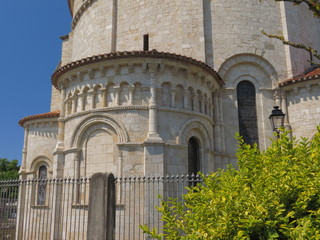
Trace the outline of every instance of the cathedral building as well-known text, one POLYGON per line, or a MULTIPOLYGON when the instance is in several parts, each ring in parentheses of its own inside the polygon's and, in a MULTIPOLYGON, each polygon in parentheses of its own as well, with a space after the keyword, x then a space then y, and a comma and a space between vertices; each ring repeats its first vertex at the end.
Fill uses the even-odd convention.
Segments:
POLYGON ((19 121, 25 132, 22 164, 20 174, 22 179, 42 177, 87 177, 97 172, 109 172, 117 176, 133 176, 190 174, 199 171, 208 173, 235 163, 235 154, 237 146, 236 132, 240 132, 247 143, 257 144, 262 151, 267 148, 274 133, 268 118, 274 106, 279 106, 286 115, 285 126, 296 137, 312 137, 320 120, 320 69, 315 69, 309 61, 311 56, 307 52, 284 45, 278 40, 265 37, 261 31, 281 35, 293 42, 303 43, 320 51, 320 28, 319 19, 315 18, 305 5, 295 6, 283 2, 246 0, 69 0, 68 4, 72 18, 70 34, 62 37, 62 54, 60 64, 51 77, 52 91, 50 112, 26 117, 19 121))

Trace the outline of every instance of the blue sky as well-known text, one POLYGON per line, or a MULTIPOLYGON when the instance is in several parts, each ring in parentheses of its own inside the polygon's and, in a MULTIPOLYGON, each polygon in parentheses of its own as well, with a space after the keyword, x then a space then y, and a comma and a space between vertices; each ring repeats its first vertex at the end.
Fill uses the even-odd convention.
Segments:
POLYGON ((0 104, 1 113, 0 124, 0 158, 6 158, 10 160, 17 159, 21 162, 23 141, 23 128, 18 125, 18 121, 22 118, 27 116, 50 111, 51 84, 50 79, 51 75, 58 64, 61 56, 61 41, 58 37, 68 34, 70 30, 71 19, 68 8, 67 0, 31 0, 33 1, 20 0, 14 1, 10 0, 1 2, 0 11, 0 27, 1 31, 0 44, 0 81, 1 85, 0 104))

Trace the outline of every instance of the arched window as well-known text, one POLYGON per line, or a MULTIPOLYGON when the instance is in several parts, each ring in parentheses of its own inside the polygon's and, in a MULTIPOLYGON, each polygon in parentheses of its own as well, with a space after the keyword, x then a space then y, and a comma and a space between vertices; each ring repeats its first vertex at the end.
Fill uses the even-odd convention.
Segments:
POLYGON ((239 132, 242 137, 246 143, 251 145, 259 142, 258 135, 257 117, 256 106, 256 93, 254 85, 248 81, 242 81, 238 84, 237 89, 238 112, 239 126, 239 132))
POLYGON ((194 174, 196 175, 200 170, 200 165, 199 148, 199 144, 198 140, 194 137, 191 137, 188 142, 188 174, 190 175, 194 174))
POLYGON ((38 173, 38 180, 39 178, 38 187, 37 204, 38 205, 45 205, 46 199, 46 188, 47 182, 46 184, 47 174, 47 167, 43 165, 39 168, 38 173))

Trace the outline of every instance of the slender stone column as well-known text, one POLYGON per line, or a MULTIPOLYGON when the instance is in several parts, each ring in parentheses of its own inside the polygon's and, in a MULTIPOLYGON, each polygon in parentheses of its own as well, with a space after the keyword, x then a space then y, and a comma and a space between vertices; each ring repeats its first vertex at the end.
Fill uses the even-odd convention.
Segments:
POLYGON ((197 94, 193 93, 191 95, 191 109, 192 111, 196 111, 196 95, 197 94))
POLYGON ((95 90, 90 89, 87 93, 87 98, 88 104, 91 108, 92 109, 96 108, 95 107, 94 91, 95 90))
POLYGON ((158 132, 157 131, 157 111, 156 84, 156 76, 157 64, 150 64, 149 69, 150 92, 149 111, 149 129, 148 136, 146 140, 146 141, 150 142, 162 142, 162 140, 159 136, 158 132))
POLYGON ((174 108, 175 108, 175 104, 176 90, 175 89, 171 89, 170 93, 171 97, 171 107, 174 108))
POLYGON ((120 86, 116 86, 112 89, 114 89, 115 93, 114 105, 117 106, 121 105, 120 104, 120 90, 121 90, 120 86))
POLYGON ((134 86, 130 86, 128 87, 129 93, 129 105, 133 105, 133 96, 134 86))
POLYGON ((77 112, 84 111, 85 109, 85 102, 84 104, 85 94, 83 93, 81 94, 79 94, 78 97, 78 101, 77 112))
POLYGON ((286 129, 286 130, 290 131, 290 136, 292 139, 292 131, 291 133, 292 128, 289 121, 288 110, 287 106, 287 102, 286 93, 282 91, 281 96, 281 108, 283 112, 284 113, 286 114, 284 120, 284 126, 286 129))
MULTIPOLYGON (((54 157, 53 158, 54 162, 53 171, 53 178, 62 178, 64 174, 64 163, 65 159, 64 152, 65 147, 64 146, 64 138, 65 124, 64 120, 65 114, 65 106, 64 101, 66 97, 66 89, 65 91, 66 85, 62 82, 59 87, 61 90, 61 101, 60 116, 58 120, 58 139, 56 147, 53 153, 54 157)), ((61 239, 62 233, 61 231, 58 231, 61 220, 61 209, 62 199, 61 201, 62 193, 62 185, 56 184, 54 191, 55 195, 53 196, 54 200, 53 211, 53 220, 51 230, 52 228, 51 235, 51 239, 56 240, 61 239)))
POLYGON ((61 85, 61 103, 60 112, 60 116, 58 120, 58 138, 57 149, 64 149, 63 145, 64 139, 64 130, 65 122, 64 124, 65 110, 65 103, 66 94, 65 87, 62 83, 61 85))
POLYGON ((279 106, 280 108, 281 104, 281 90, 280 89, 276 89, 274 93, 275 106, 279 106))
POLYGON ((107 89, 105 88, 103 88, 101 89, 102 93, 102 107, 106 107, 107 105, 107 89))
POLYGON ((72 100, 72 111, 70 112, 75 113, 77 112, 77 102, 78 98, 77 95, 75 95, 71 98, 72 100))
POLYGON ((26 170, 27 153, 28 143, 29 128, 30 127, 26 126, 24 128, 24 143, 22 153, 22 162, 19 174, 23 174, 26 170))
POLYGON ((188 102, 188 100, 190 93, 189 91, 184 91, 183 94, 183 108, 185 109, 189 109, 188 102))

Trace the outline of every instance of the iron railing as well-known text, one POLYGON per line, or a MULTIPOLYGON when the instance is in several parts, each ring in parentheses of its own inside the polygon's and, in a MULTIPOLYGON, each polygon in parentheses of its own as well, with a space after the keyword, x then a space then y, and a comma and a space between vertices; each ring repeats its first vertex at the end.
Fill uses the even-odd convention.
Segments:
MULTIPOLYGON (((20 240, 47 240, 51 239, 72 240, 87 240, 88 209, 89 201, 89 188, 90 178, 84 178, 78 179, 70 178, 63 179, 44 179, 26 180, 0 181, 0 240, 11 240, 15 239, 20 240)), ((152 177, 120 177, 115 179, 116 193, 116 209, 115 240, 142 240, 146 238, 139 226, 147 224, 150 228, 155 227, 160 230, 162 226, 161 216, 156 207, 160 205, 161 201, 170 198, 175 198, 182 201, 182 195, 187 192, 187 187, 190 187, 201 181, 200 176, 180 176, 152 177)))

